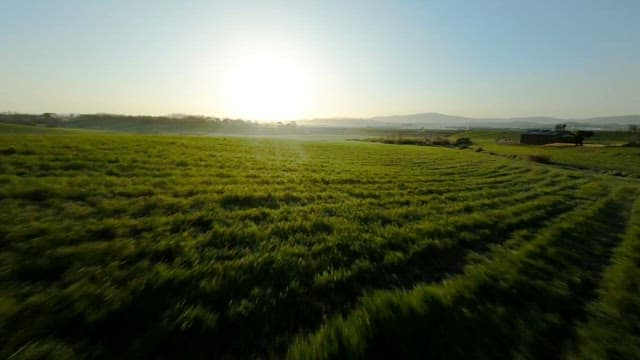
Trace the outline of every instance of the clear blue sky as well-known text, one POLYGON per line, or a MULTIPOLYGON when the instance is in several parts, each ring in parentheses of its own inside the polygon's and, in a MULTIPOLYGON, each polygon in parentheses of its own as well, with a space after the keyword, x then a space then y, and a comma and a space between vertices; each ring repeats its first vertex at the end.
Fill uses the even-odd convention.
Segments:
POLYGON ((191 113, 250 118, 360 116, 432 112, 471 116, 502 117, 536 115, 572 117, 640 113, 640 1, 453 1, 133 1, 1 0, 0 5, 0 111, 41 112, 103 112, 141 114, 191 113))

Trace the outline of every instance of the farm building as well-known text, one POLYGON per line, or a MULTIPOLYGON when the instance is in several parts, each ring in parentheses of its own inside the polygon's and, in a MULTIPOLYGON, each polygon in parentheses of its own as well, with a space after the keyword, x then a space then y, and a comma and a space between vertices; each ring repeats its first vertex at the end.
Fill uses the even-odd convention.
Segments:
POLYGON ((520 141, 521 144, 525 144, 540 145, 558 142, 573 142, 575 138, 573 134, 569 131, 543 130, 530 130, 521 134, 520 141))

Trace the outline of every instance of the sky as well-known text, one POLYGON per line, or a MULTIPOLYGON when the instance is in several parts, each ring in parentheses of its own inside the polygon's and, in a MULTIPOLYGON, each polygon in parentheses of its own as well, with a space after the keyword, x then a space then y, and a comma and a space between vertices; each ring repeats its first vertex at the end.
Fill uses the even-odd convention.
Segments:
POLYGON ((168 114, 181 113, 260 120, 283 120, 329 117, 354 117, 431 112, 480 117, 552 116, 573 118, 640 113, 640 0, 567 1, 402 1, 293 1, 176 1, 122 1, 0 0, 0 111, 78 113, 168 114))

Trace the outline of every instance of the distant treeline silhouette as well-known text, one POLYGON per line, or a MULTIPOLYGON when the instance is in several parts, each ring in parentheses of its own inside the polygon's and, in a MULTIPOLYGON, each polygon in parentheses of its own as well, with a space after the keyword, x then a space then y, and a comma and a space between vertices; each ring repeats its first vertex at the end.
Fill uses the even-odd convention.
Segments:
MULTIPOLYGON (((420 129, 401 129, 384 127, 378 128, 355 128, 335 126, 315 126, 301 125, 294 121, 260 122, 248 120, 181 114, 162 116, 107 114, 57 114, 53 113, 31 114, 5 112, 0 114, 0 123, 57 128, 86 129, 138 133, 161 134, 234 134, 279 136, 283 135, 346 136, 424 136, 425 131, 420 129)), ((444 137, 450 135, 452 131, 442 131, 444 137)))
POLYGON ((35 114, 3 113, 0 117, 0 122, 25 125, 55 127, 81 128, 133 132, 191 132, 209 132, 213 131, 251 129, 262 126, 256 122, 239 119, 235 119, 188 115, 156 116, 135 116, 111 114, 78 114, 60 115, 52 113, 35 114))

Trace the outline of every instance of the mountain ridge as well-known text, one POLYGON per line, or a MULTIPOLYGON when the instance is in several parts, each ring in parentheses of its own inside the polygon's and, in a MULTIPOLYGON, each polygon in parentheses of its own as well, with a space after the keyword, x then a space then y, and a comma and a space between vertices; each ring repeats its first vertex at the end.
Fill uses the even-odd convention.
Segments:
POLYGON ((582 118, 566 118, 542 116, 515 117, 505 118, 486 118, 466 117, 433 112, 399 115, 377 116, 365 118, 352 118, 344 117, 308 119, 296 121, 301 125, 312 126, 372 127, 384 127, 399 126, 412 128, 417 127, 442 128, 479 127, 503 127, 524 128, 554 125, 560 123, 564 123, 571 126, 586 126, 625 127, 632 124, 640 126, 640 114, 605 116, 582 118))

